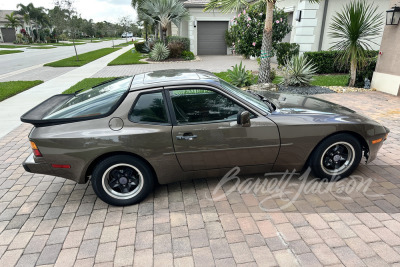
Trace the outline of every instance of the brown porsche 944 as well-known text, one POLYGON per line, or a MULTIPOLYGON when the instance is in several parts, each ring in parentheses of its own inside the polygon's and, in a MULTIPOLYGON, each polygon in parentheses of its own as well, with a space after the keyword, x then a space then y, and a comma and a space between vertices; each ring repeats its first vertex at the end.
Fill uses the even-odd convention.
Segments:
POLYGON ((85 91, 67 95, 55 95, 24 114, 20 120, 35 125, 29 135, 33 152, 23 164, 25 171, 62 177, 81 183, 87 183, 90 178, 95 193, 104 201, 113 205, 130 205, 143 200, 152 190, 156 182, 163 184, 187 179, 222 176, 233 167, 239 166, 243 175, 247 174, 301 170, 310 167, 315 177, 331 179, 347 177, 355 170, 364 156, 368 162, 374 160, 389 132, 386 127, 345 107, 312 97, 286 94, 267 94, 261 95, 241 90, 205 71, 199 70, 162 70, 115 79, 85 91))

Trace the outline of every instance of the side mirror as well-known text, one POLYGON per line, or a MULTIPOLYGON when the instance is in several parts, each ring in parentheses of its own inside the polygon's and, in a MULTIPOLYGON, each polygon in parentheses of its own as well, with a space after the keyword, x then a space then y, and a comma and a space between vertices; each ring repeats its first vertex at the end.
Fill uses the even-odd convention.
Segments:
POLYGON ((249 127, 251 126, 250 117, 250 113, 248 111, 244 111, 240 113, 238 113, 237 118, 237 124, 241 125, 243 127, 249 127))

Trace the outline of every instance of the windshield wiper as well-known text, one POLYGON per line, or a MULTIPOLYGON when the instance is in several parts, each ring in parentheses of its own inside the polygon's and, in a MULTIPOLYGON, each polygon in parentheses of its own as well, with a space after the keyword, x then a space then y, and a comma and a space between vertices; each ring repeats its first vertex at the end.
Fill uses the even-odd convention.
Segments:
POLYGON ((275 104, 270 101, 269 99, 262 95, 250 90, 249 92, 254 95, 260 98, 260 100, 261 100, 267 104, 271 111, 275 111, 276 109, 276 108, 275 104))
POLYGON ((78 94, 82 91, 86 89, 84 88, 79 90, 78 90, 74 92, 74 96, 78 96, 76 95, 78 94))

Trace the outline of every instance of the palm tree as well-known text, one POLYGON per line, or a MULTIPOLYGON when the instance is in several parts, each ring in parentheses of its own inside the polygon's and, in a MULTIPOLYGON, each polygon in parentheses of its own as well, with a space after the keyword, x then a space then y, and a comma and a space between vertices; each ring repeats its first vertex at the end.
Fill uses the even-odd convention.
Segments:
MULTIPOLYGON (((262 40, 260 69, 259 72, 258 83, 266 83, 271 81, 270 76, 271 68, 270 66, 272 50, 272 40, 273 18, 273 13, 277 0, 256 0, 250 4, 261 4, 265 5, 266 11, 266 15, 263 32, 263 38, 262 40)), ((205 11, 213 10, 219 8, 222 12, 226 13, 234 11, 237 11, 250 5, 247 0, 211 0, 206 6, 205 11)), ((307 0, 310 2, 315 3, 320 2, 320 0, 307 0)))
POLYGON ((32 16, 34 16, 34 10, 35 8, 33 4, 31 3, 27 4, 29 5, 24 5, 20 3, 20 4, 17 5, 17 8, 19 8, 19 10, 15 12, 15 13, 20 15, 24 17, 24 20, 27 25, 28 25, 30 30, 29 31, 30 35, 32 33, 32 29, 31 22, 32 16))
POLYGON ((373 4, 368 4, 363 0, 357 0, 345 5, 341 12, 336 13, 330 26, 331 33, 329 32, 330 37, 340 40, 335 41, 330 49, 342 51, 338 59, 344 64, 350 62, 350 79, 349 86, 354 87, 356 79, 357 67, 359 66, 363 66, 367 57, 365 52, 372 49, 371 44, 378 44, 372 40, 379 36, 383 22, 383 15, 377 12, 378 6, 373 4))
POLYGON ((40 34, 39 25, 40 27, 40 28, 46 25, 49 26, 50 24, 49 18, 45 12, 43 7, 37 7, 39 8, 34 8, 32 13, 31 18, 32 19, 35 21, 35 25, 37 33, 37 42, 40 42, 40 34))
POLYGON ((139 21, 143 21, 143 25, 145 29, 145 39, 147 42, 148 36, 148 25, 149 21, 146 20, 143 16, 142 10, 139 8, 142 4, 145 1, 143 0, 131 0, 131 4, 133 8, 137 10, 138 15, 138 19, 139 21))
POLYGON ((139 8, 141 11, 143 18, 151 22, 155 23, 159 23, 161 27, 162 34, 161 36, 163 41, 166 42, 166 34, 168 27, 169 23, 173 23, 179 27, 179 25, 182 19, 188 16, 188 13, 182 2, 178 0, 150 0, 142 3, 139 8))
POLYGON ((14 16, 14 12, 11 12, 11 14, 7 14, 6 17, 7 21, 8 19, 8 24, 7 22, 6 27, 9 27, 14 28, 15 32, 15 37, 17 34, 17 30, 15 29, 19 26, 23 26, 22 25, 20 21, 17 17, 14 16))

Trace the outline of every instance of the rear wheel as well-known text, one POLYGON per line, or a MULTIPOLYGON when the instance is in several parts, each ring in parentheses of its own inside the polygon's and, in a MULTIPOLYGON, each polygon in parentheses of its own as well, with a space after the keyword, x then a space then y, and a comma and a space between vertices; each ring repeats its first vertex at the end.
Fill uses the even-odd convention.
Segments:
POLYGON ((327 138, 320 143, 313 153, 310 162, 310 166, 315 176, 319 178, 324 178, 330 180, 339 180, 352 174, 359 164, 362 156, 362 148, 358 140, 350 134, 338 134, 327 138))
POLYGON ((92 186, 98 197, 108 204, 118 206, 123 206, 135 204, 143 200, 152 190, 154 186, 154 175, 148 166, 143 161, 131 156, 121 155, 112 156, 98 163, 92 174, 92 186))

